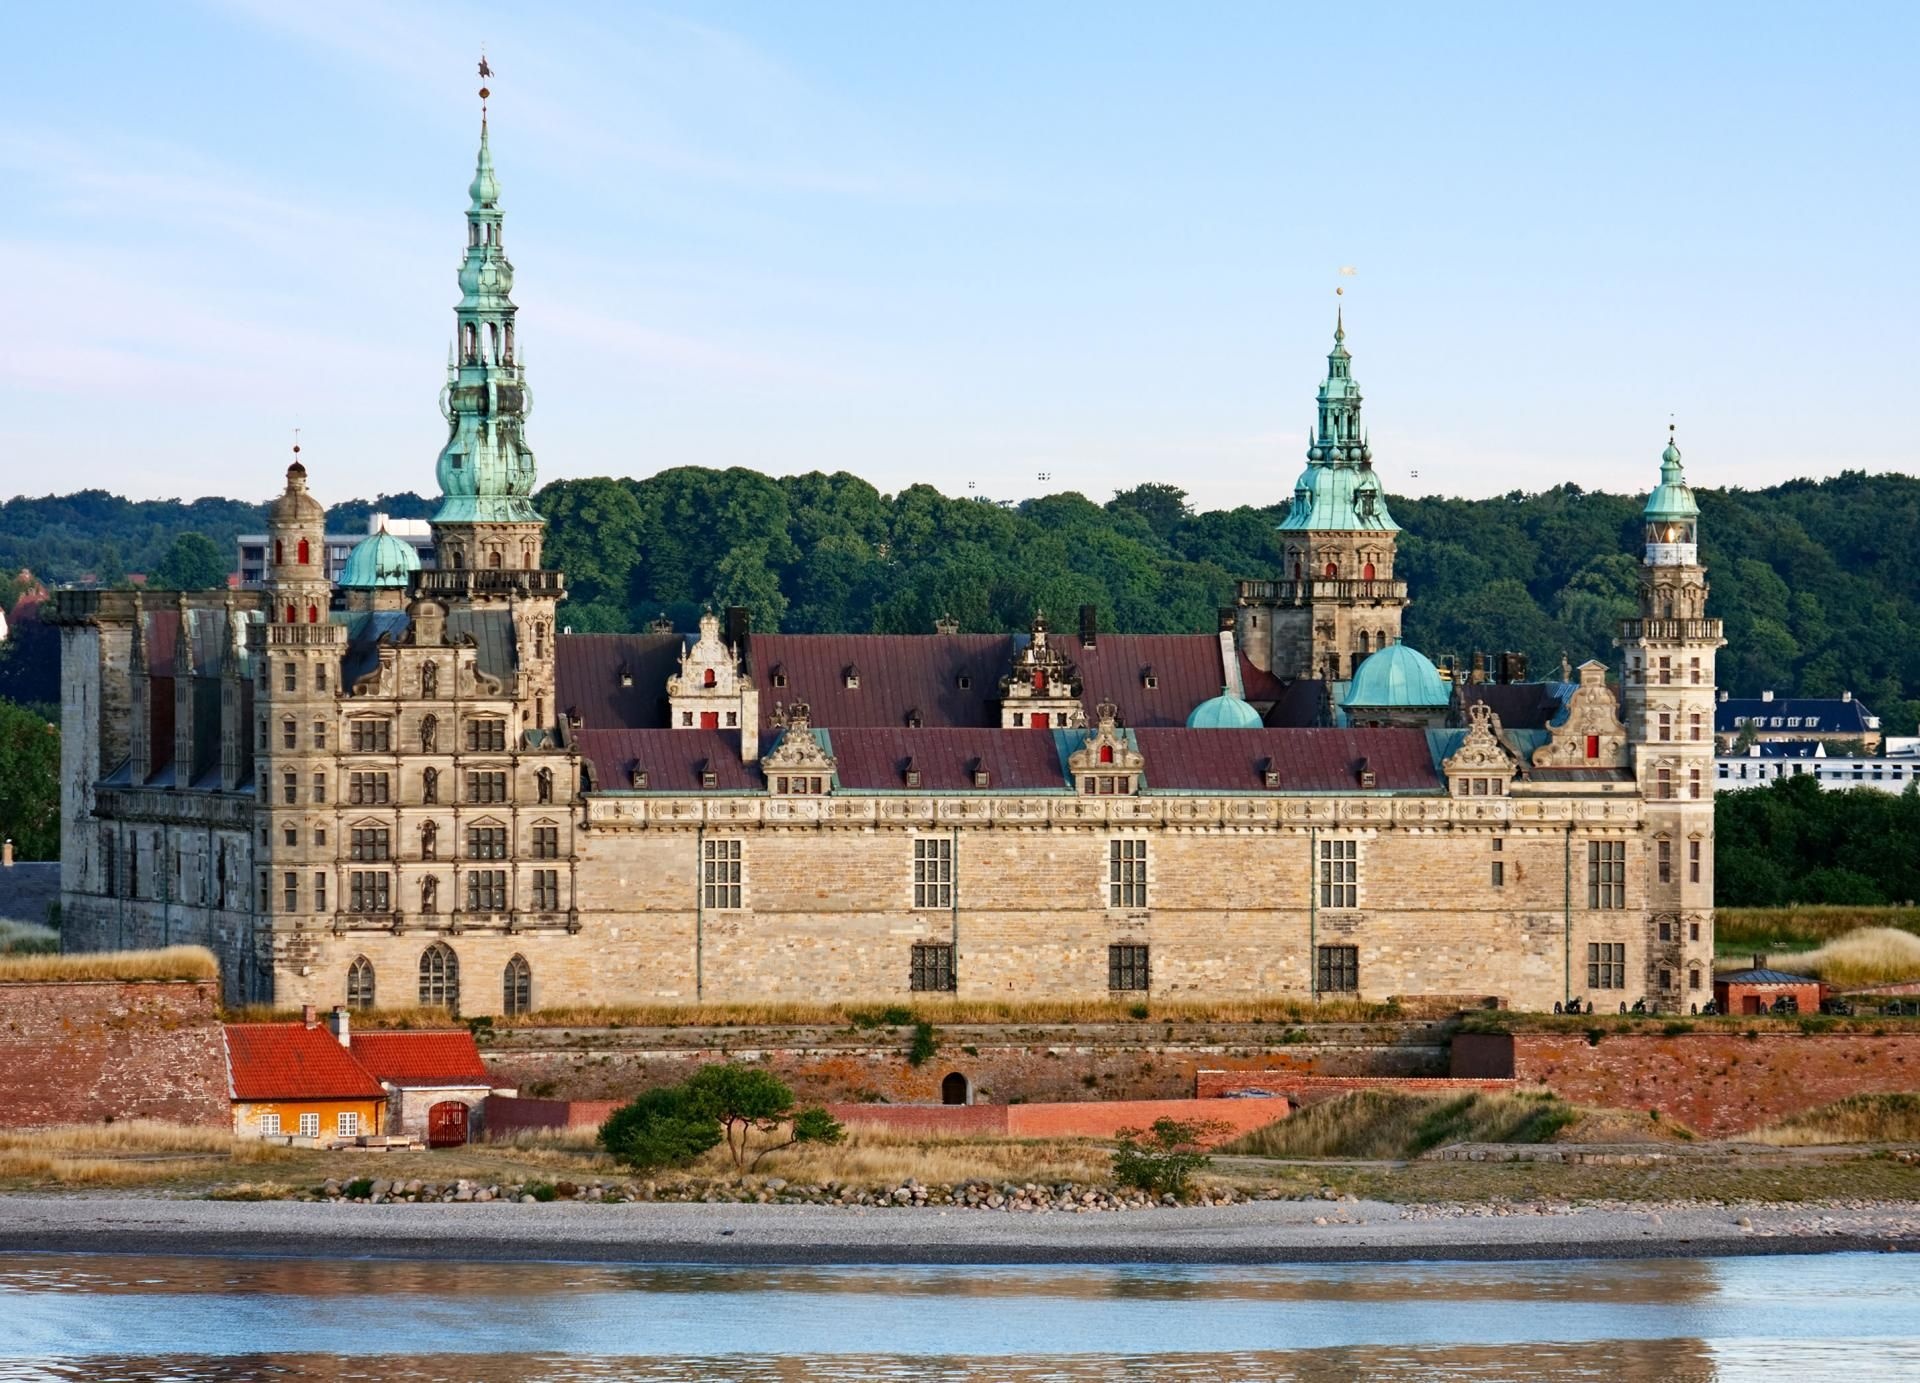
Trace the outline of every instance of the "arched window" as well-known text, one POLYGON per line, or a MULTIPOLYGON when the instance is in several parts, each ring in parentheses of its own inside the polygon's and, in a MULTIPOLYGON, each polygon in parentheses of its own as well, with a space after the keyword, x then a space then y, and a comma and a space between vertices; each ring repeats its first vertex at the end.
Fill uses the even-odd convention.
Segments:
POLYGON ((284 565, 284 546, 281 540, 276 539, 274 546, 274 562, 276 566, 284 565))
POLYGON ((285 622, 290 624, 297 623, 297 614, 296 609, 292 604, 288 604, 285 609, 285 622))
POLYGON ((420 729, 420 735, 422 752, 429 753, 436 752, 437 740, 437 717, 431 713, 423 718, 420 729))
POLYGON ((422 1007, 441 1007, 457 1014, 459 999, 459 969, 457 956, 445 942, 435 942, 422 953, 419 965, 418 1001, 422 1007))
POLYGON ((309 565, 311 560, 309 539, 303 538, 299 540, 297 551, 297 560, 300 565, 309 565))
POLYGON ((451 565, 453 569, 458 570, 463 568, 464 564, 463 552, 460 549, 456 548, 451 551, 451 565))
POLYGON ((488 358, 496 363, 500 360, 499 349, 499 333, 497 324, 489 323, 487 327, 488 347, 488 358))
POLYGON ((1103 764, 1111 764, 1114 760, 1113 747, 1104 743, 1099 750, 1099 762, 1103 764))
POLYGON ((375 1001, 375 977, 373 965, 364 955, 354 960, 348 971, 345 1002, 348 1009, 361 1010, 371 1009, 375 1001))
POLYGON ((503 974, 503 1012, 508 1016, 526 1014, 532 1010, 531 967, 522 955, 516 953, 506 964, 503 974))
POLYGON ((1370 650, 1369 634, 1364 630, 1359 632, 1357 646, 1359 654, 1364 657, 1370 650))
POLYGON ((1334 578, 1337 574, 1337 567, 1334 562, 1328 561, 1325 565, 1323 575, 1327 578, 1334 578))
POLYGON ((1363 565, 1362 579, 1369 582, 1375 580, 1376 570, 1374 563, 1369 561, 1363 565))
POLYGON ((421 675, 421 689, 423 698, 432 698, 437 696, 437 664, 429 662, 422 666, 421 675))
POLYGON ((437 804, 438 797, 437 790, 437 782, 438 776, 437 769, 428 766, 423 772, 423 802, 429 804, 437 804))
POLYGON ((421 859, 434 861, 437 857, 437 827, 435 822, 427 821, 420 827, 421 849, 421 859))
POLYGON ((316 605, 309 604, 307 614, 307 622, 310 624, 317 624, 318 620, 318 610, 316 605))
POLYGON ((713 688, 716 684, 716 672, 714 668, 709 668, 704 671, 703 682, 703 686, 707 688, 713 688))
POLYGON ((502 557, 500 551, 496 550, 489 553, 488 560, 488 564, 490 568, 500 568, 502 565, 502 557))

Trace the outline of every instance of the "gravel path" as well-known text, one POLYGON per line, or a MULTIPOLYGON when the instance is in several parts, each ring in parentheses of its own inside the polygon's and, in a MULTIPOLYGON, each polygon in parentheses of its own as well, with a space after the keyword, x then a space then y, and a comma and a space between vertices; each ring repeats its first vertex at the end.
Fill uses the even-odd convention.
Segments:
POLYGON ((95 1195, 0 1197, 0 1250, 19 1251, 763 1264, 1139 1262, 1207 1264, 1228 1263, 1699 1256, 1858 1250, 1920 1250, 1920 1203, 1728 1207, 1540 1207, 1529 1210, 1296 1201, 1129 1213, 1033 1214, 959 1210, 684 1204, 464 1204, 376 1205, 320 1202, 226 1202, 95 1195))

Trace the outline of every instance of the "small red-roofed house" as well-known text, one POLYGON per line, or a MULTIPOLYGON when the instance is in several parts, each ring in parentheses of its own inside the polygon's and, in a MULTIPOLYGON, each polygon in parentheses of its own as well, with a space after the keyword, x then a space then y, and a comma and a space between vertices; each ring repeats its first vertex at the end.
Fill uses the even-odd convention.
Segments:
POLYGON ((388 1030, 349 1034, 344 1010, 335 1010, 333 1024, 360 1064, 383 1085, 388 1094, 387 1132, 420 1136, 432 1146, 454 1146, 477 1138, 486 1099, 491 1094, 513 1095, 515 1090, 501 1087, 482 1061, 471 1031, 464 1029, 434 1030, 388 1030))
POLYGON ((294 1023, 244 1023, 224 1025, 235 1133, 266 1138, 285 1136, 322 1143, 347 1140, 382 1131, 387 1101, 386 1089, 310 1012, 305 1021, 294 1023))

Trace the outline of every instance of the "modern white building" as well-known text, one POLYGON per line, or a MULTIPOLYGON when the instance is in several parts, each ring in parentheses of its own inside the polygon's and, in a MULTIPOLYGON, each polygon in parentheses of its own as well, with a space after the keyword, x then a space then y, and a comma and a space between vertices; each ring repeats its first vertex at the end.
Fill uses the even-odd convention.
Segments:
POLYGON ((1825 742, 1817 740, 1775 741, 1752 744, 1744 753, 1721 753, 1715 760, 1716 791, 1765 786, 1781 777, 1810 776, 1825 789, 1868 787, 1896 793, 1904 791, 1909 783, 1920 781, 1920 740, 1902 739, 1890 742, 1890 752, 1872 757, 1829 756, 1825 742))

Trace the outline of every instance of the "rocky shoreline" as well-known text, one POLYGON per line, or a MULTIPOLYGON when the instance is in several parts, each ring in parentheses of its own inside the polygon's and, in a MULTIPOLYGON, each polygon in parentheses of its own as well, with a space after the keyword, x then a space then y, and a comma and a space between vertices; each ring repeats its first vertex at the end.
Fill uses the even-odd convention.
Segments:
POLYGON ((530 1204, 519 1200, 356 1203, 343 1197, 304 1201, 217 1201, 94 1195, 0 1197, 0 1245, 12 1251, 212 1256, 373 1257, 485 1261, 579 1261, 713 1265, 1098 1263, 1233 1264, 1438 1260, 1579 1260, 1858 1251, 1920 1251, 1920 1202, 1729 1206, 1670 1202, 1637 1205, 1417 1206, 1368 1201, 1258 1201, 1113 1214, 1041 1209, 1029 1214, 988 1206, 765 1204, 569 1200, 530 1204))

